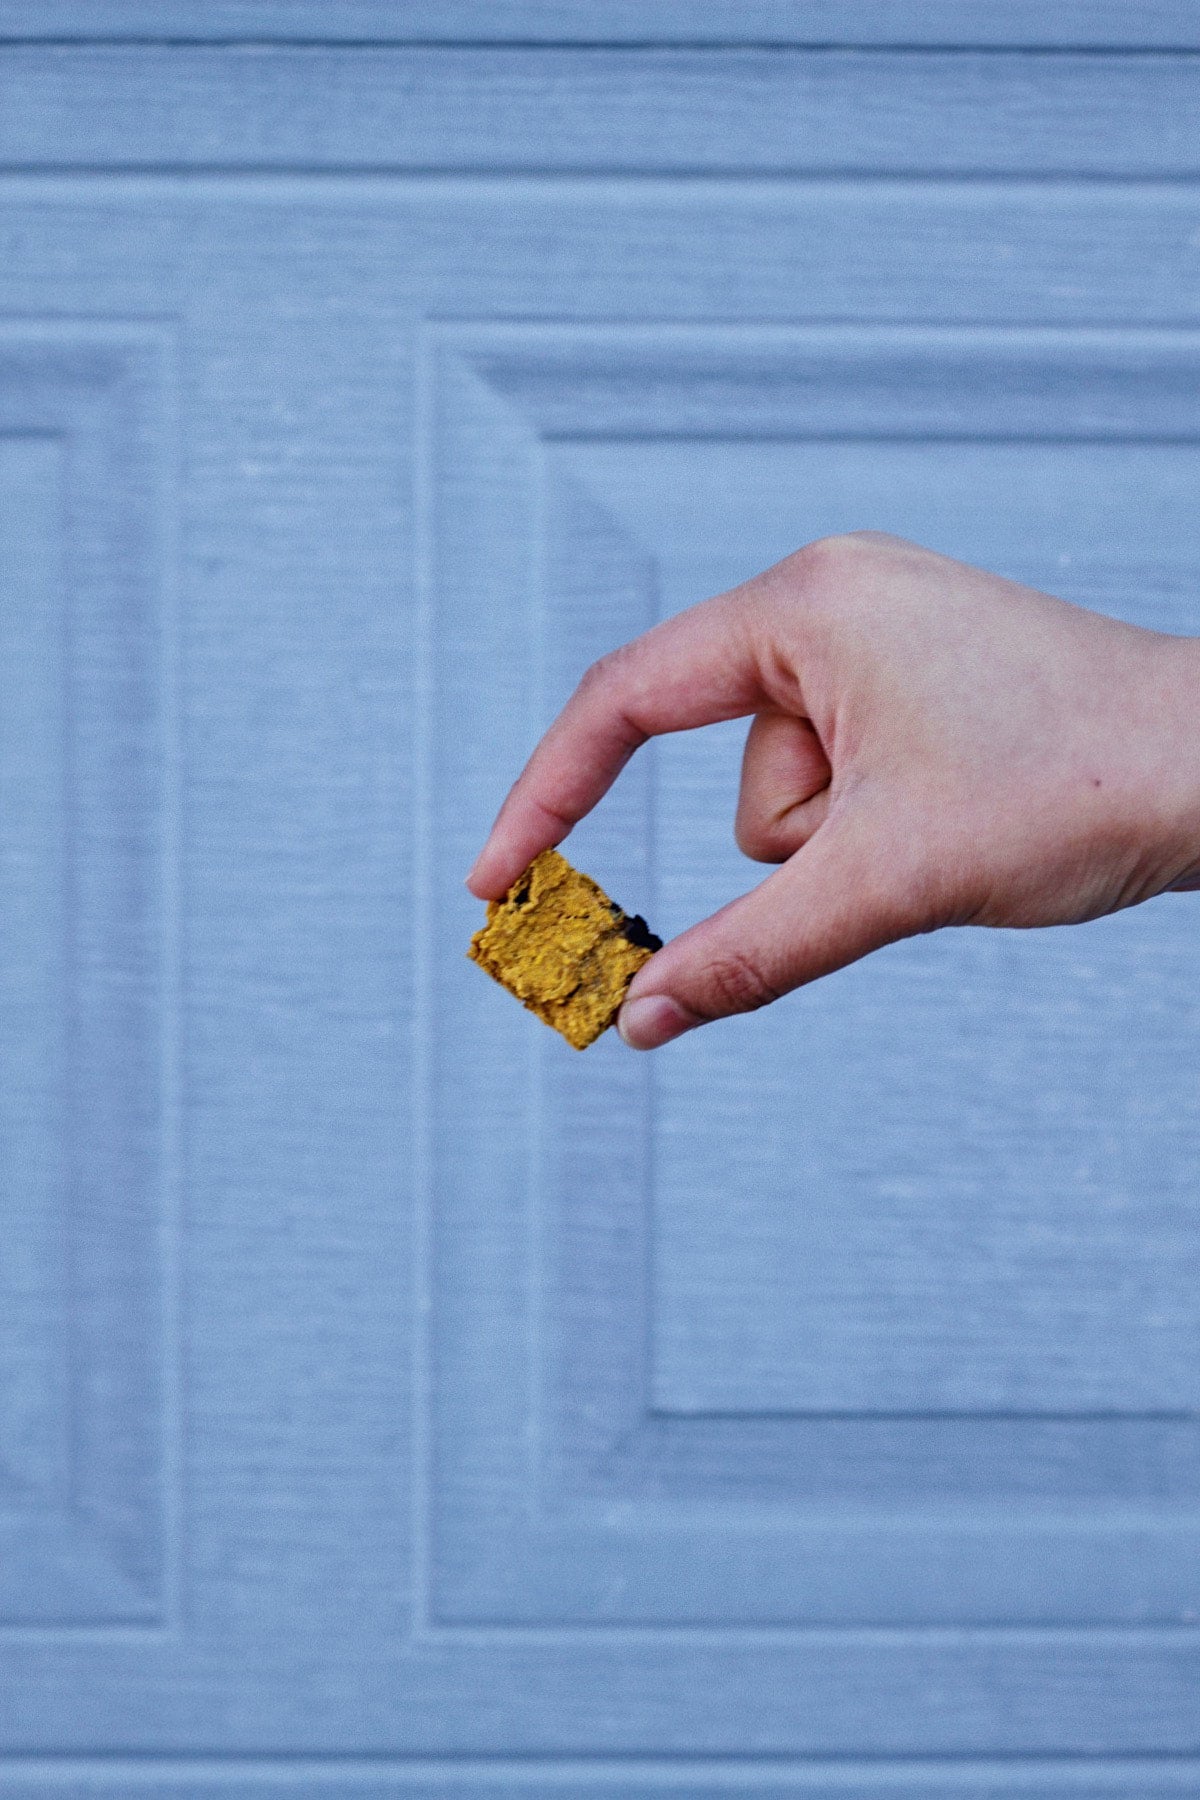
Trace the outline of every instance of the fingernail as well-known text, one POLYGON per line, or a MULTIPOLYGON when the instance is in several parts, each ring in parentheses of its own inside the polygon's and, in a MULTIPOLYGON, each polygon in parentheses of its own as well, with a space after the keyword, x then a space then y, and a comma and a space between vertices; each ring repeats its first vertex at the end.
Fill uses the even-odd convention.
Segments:
POLYGON ((625 1043, 634 1050, 649 1050, 663 1045, 696 1026, 700 1022, 669 996, 659 995, 629 1001, 622 1007, 618 1019, 618 1030, 625 1043))

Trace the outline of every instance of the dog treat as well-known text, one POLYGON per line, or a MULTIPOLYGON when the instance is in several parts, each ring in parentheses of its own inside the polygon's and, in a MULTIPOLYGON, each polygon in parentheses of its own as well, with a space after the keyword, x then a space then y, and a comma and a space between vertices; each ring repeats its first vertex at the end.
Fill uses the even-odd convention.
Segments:
POLYGON ((662 944, 639 915, 629 916, 589 877, 576 870, 555 850, 541 852, 501 900, 488 902, 486 924, 473 935, 467 955, 576 1049, 585 1049, 613 1023, 633 975, 662 944))

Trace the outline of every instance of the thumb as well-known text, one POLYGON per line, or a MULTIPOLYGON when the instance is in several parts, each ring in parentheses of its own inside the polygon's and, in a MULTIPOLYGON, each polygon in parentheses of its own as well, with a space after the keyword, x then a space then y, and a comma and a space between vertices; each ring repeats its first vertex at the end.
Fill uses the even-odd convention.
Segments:
POLYGON ((620 1033, 630 1048, 653 1049, 705 1022, 759 1008, 800 986, 847 964, 919 927, 885 833, 876 829, 866 808, 829 816, 810 841, 758 886, 680 935, 652 957, 635 976, 617 1021, 620 1033))

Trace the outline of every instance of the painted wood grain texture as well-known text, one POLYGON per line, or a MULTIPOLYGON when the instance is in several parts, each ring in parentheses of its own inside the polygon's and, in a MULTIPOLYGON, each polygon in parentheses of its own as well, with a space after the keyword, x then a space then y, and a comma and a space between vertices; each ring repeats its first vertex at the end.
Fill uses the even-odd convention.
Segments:
POLYGON ((163 750, 162 465, 168 360, 159 332, 0 321, 0 504, 4 602, 0 657, 5 688, 0 809, 4 879, 3 1126, 6 1198, 3 1417, 4 1518, 0 1525, 0 1621, 81 1623, 154 1617, 162 1607, 164 1497, 161 1225, 167 922, 163 916, 163 836, 170 831, 157 778, 163 750))
POLYGON ((318 42, 507 41, 647 44, 660 42, 858 44, 880 43, 919 46, 1015 45, 1022 47, 1149 47, 1184 49, 1200 47, 1200 27, 1190 0, 1052 0, 824 0, 612 0, 334 0, 34 0, 0 0, 0 34, 13 38, 219 40, 223 42, 310 39, 318 42))
MULTIPOLYGON (((1190 6, 566 5, 47 4, 1 12, 0 87, 0 1215, 0 1795, 448 1794, 1114 1796, 1200 1794, 1196 903, 1181 896, 1074 933, 954 934, 889 951, 758 1018, 718 1027, 648 1063, 609 1041, 572 1060, 461 958, 478 913, 460 881, 495 802, 583 665, 613 643, 824 531, 881 524, 1131 618, 1186 632, 1200 619, 1200 218, 1197 68, 1190 6)), ((728 839, 738 732, 722 730, 641 756, 577 839, 579 857, 620 900, 673 932, 749 880, 728 839)))
POLYGON ((707 173, 1010 174, 1180 177, 1200 171, 1195 64, 1182 55, 1068 55, 772 49, 713 50, 505 49, 158 48, 8 46, 0 57, 0 166, 431 170, 707 173))

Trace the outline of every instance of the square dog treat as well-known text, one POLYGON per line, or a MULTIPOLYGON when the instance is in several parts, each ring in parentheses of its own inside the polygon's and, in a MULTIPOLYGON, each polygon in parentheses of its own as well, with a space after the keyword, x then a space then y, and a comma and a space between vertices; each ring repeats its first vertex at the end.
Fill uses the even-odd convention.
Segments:
POLYGON ((488 902, 486 924, 473 935, 467 955, 540 1018, 563 1035, 575 1049, 585 1049, 613 1023, 633 975, 662 944, 639 915, 629 916, 590 878, 575 869, 555 850, 541 852, 501 900, 488 902))

